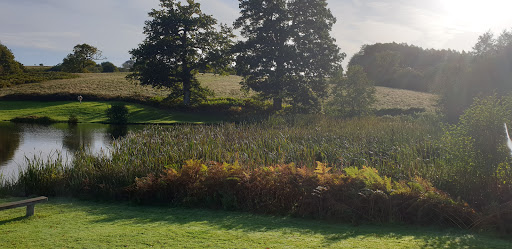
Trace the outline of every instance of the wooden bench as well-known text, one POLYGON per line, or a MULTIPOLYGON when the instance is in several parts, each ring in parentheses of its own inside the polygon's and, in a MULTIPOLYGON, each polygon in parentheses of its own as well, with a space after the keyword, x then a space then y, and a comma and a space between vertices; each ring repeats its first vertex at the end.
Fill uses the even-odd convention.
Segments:
POLYGON ((42 197, 38 197, 25 200, 7 203, 0 204, 0 211, 3 210, 9 209, 26 206, 26 216, 28 217, 33 215, 34 214, 34 210, 35 204, 43 202, 48 200, 48 198, 44 196, 40 196, 42 197))

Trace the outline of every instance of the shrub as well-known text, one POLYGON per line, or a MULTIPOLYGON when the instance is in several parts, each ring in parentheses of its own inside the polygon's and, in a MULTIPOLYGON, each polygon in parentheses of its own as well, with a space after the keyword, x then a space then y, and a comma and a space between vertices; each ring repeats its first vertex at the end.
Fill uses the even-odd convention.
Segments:
POLYGON ((447 225, 470 228, 477 217, 476 213, 464 203, 452 200, 449 196, 433 187, 428 181, 418 178, 408 182, 399 182, 380 176, 377 170, 370 168, 345 168, 346 175, 318 162, 315 170, 306 167, 298 168, 292 164, 244 169, 237 164, 231 165, 211 162, 205 164, 198 161, 189 160, 179 169, 173 168, 164 170, 160 175, 151 174, 146 177, 137 178, 134 185, 130 188, 131 194, 138 201, 147 203, 160 202, 170 202, 174 204, 244 210, 275 214, 291 214, 296 216, 326 218, 358 223, 363 222, 403 222, 417 224, 426 224, 447 225))
POLYGON ((72 124, 76 124, 78 123, 78 119, 76 115, 75 114, 71 114, 68 119, 68 123, 72 124))
POLYGON ((504 127, 504 123, 512 124, 512 96, 500 98, 495 95, 474 100, 474 104, 461 116, 458 124, 446 127, 446 132, 441 141, 445 164, 451 166, 446 168, 449 181, 440 183, 439 186, 455 195, 459 195, 469 201, 481 207, 493 202, 503 203, 512 199, 501 194, 506 189, 510 189, 512 185, 511 179, 512 173, 510 151, 506 144, 507 139, 504 127))
POLYGON ((126 124, 128 121, 128 116, 129 112, 127 107, 123 104, 114 104, 109 108, 107 109, 106 114, 108 118, 108 122, 114 124, 126 124))
POLYGON ((17 117, 10 120, 11 122, 18 123, 29 123, 46 124, 50 124, 58 122, 54 120, 49 117, 45 116, 27 116, 25 117, 17 117))
POLYGON ((102 72, 105 73, 118 72, 119 70, 113 63, 109 62, 102 62, 101 64, 102 72))

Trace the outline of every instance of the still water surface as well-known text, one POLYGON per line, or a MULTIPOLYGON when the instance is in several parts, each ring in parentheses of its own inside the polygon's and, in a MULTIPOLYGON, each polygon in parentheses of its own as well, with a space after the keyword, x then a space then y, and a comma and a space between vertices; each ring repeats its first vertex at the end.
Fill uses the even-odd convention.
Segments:
POLYGON ((83 147, 95 154, 107 153, 114 138, 118 138, 126 135, 129 131, 140 130, 144 128, 144 125, 117 126, 98 124, 79 124, 73 125, 62 123, 47 125, 25 124, 16 124, 8 122, 0 122, 0 174, 5 179, 17 179, 19 170, 27 166, 27 159, 33 159, 35 156, 47 161, 48 158, 56 158, 59 153, 66 162, 70 162, 74 153, 83 147))

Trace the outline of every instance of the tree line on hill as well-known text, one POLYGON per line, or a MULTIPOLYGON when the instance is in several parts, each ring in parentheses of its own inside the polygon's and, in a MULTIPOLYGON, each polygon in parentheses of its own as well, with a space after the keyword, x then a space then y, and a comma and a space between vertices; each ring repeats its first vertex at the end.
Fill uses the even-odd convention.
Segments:
POLYGON ((68 73, 56 72, 46 72, 44 67, 37 68, 36 70, 31 70, 27 69, 24 65, 15 60, 13 53, 4 45, 0 43, 0 88, 7 87, 19 84, 38 82, 48 80, 58 79, 73 78, 77 76, 68 73))
MULTIPOLYGON (((167 100, 189 106, 204 101, 209 91, 201 86, 196 77, 198 72, 212 72, 222 74, 235 72, 242 77, 242 88, 257 92, 262 99, 273 100, 274 110, 280 110, 284 104, 291 105, 296 112, 320 112, 322 102, 330 94, 330 84, 337 85, 344 84, 345 78, 340 64, 346 55, 341 52, 330 32, 336 20, 327 6, 326 0, 278 0, 269 2, 260 0, 240 0, 241 16, 234 22, 234 28, 240 29, 244 40, 235 42, 233 30, 226 25, 217 25, 217 20, 201 11, 200 4, 192 0, 187 0, 185 4, 175 0, 160 0, 160 10, 153 9, 149 14, 151 19, 145 22, 144 33, 147 37, 138 47, 130 51, 132 57, 131 74, 127 76, 143 85, 168 88, 172 91, 167 100)), ((103 59, 99 50, 87 44, 78 44, 63 62, 52 69, 70 72, 92 72, 105 69, 105 65, 96 66, 95 60, 103 59)), ((359 106, 349 105, 344 113, 360 113, 364 111, 359 106)), ((362 91, 374 92, 369 84, 369 89, 358 88, 362 91)), ((360 75, 362 70, 352 70, 360 75)), ((364 103, 371 103, 370 99, 364 103)), ((361 93, 360 97, 367 96, 361 93)), ((359 79, 366 77, 362 75, 359 79)))
MULTIPOLYGON (((138 47, 130 51, 131 59, 124 63, 122 69, 132 71, 127 77, 143 85, 168 88, 172 91, 167 100, 188 106, 203 102, 210 92, 199 84, 196 77, 198 72, 211 72, 221 74, 235 73, 242 76, 242 88, 257 92, 262 99, 272 100, 275 110, 280 110, 285 103, 298 112, 314 112, 325 111, 345 116, 359 115, 367 112, 374 99, 374 85, 437 93, 441 94, 441 106, 448 117, 457 118, 472 102, 475 97, 494 93, 505 94, 512 90, 512 59, 512 31, 505 31, 496 38, 490 31, 482 35, 470 52, 463 51, 424 49, 413 45, 394 43, 380 43, 363 46, 359 52, 353 56, 346 71, 342 70, 341 63, 347 54, 341 52, 330 32, 336 20, 329 9, 326 0, 278 0, 269 2, 261 0, 239 0, 240 16, 234 23, 232 28, 226 25, 218 25, 215 18, 202 12, 199 4, 192 0, 187 0, 185 4, 177 0, 160 0, 160 9, 153 9, 149 14, 150 20, 146 21, 144 31, 146 38, 138 47), (234 28, 239 30, 243 40, 235 41, 234 28)), ((98 64, 94 61, 105 59, 97 48, 86 44, 77 44, 63 62, 50 70, 69 72, 114 72, 120 69, 108 61, 98 64)), ((2 71, 15 70, 19 64, 13 62, 3 67, 2 71)))
POLYGON ((481 35, 471 51, 467 52, 463 51, 424 49, 413 45, 394 43, 379 43, 371 45, 364 45, 359 52, 351 58, 349 66, 357 65, 362 66, 369 79, 373 81, 375 85, 419 91, 436 93, 441 95, 440 103, 444 113, 449 119, 454 120, 458 117, 472 104, 475 97, 489 96, 495 93, 501 96, 509 94, 512 90, 512 30, 504 30, 498 37, 489 31, 481 35))
POLYGON ((119 68, 112 63, 108 61, 103 62, 99 64, 95 61, 101 60, 105 60, 106 58, 102 56, 102 51, 95 47, 85 43, 83 44, 77 44, 73 49, 73 53, 68 54, 63 60, 63 62, 51 68, 50 71, 60 71, 72 73, 107 73, 123 71, 128 71, 131 67, 130 61, 123 63, 123 67, 119 68))

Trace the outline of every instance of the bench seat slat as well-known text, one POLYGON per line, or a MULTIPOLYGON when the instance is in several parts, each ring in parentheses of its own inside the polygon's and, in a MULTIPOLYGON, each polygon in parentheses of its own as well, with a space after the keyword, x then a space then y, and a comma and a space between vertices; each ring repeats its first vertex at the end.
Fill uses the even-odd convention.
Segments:
POLYGON ((7 203, 0 204, 0 210, 2 210, 14 208, 31 205, 43 202, 48 200, 48 198, 43 196, 40 197, 34 198, 33 198, 25 200, 7 203))

